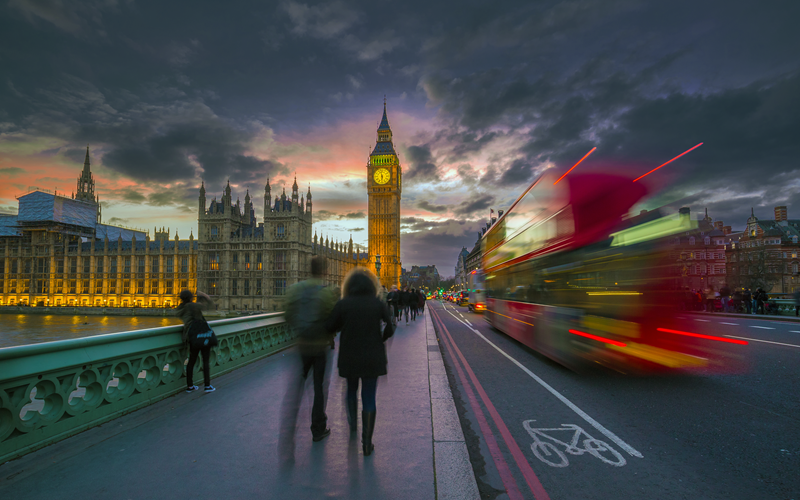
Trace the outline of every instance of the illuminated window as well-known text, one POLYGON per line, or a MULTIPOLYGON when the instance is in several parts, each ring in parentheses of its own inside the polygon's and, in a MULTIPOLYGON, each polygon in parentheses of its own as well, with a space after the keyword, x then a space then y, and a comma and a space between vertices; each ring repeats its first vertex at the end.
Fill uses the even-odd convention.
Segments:
MULTIPOLYGON (((250 255, 251 254, 247 253, 245 255, 245 270, 250 270, 250 255)), ((245 295, 248 295, 246 292, 245 295)))
POLYGON ((260 251, 258 254, 257 252, 257 265, 256 269, 258 270, 262 270, 262 255, 260 251))
POLYGON ((209 268, 212 270, 219 270, 219 255, 218 253, 214 253, 210 255, 210 264, 209 268))

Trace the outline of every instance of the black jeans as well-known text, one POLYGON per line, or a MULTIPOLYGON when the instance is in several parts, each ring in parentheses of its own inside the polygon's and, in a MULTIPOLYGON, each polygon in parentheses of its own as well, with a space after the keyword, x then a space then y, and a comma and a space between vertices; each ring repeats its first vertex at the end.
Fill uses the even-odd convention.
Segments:
POLYGON ((211 347, 206 346, 199 349, 190 348, 190 353, 187 368, 187 387, 193 387, 193 370, 199 354, 202 352, 203 362, 203 370, 205 386, 210 386, 210 369, 209 360, 211 347))
MULTIPOLYGON (((377 378, 361 378, 362 384, 361 394, 362 404, 362 411, 367 412, 376 412, 376 400, 377 378)), ((357 400, 357 394, 359 382, 359 378, 347 378, 347 396, 349 401, 354 402, 357 400)))
POLYGON ((327 418, 325 408, 324 379, 327 359, 325 354, 313 356, 302 355, 303 371, 304 378, 308 376, 309 371, 313 370, 314 396, 312 411, 312 422, 311 427, 312 435, 316 436, 321 434, 326 430, 327 418))

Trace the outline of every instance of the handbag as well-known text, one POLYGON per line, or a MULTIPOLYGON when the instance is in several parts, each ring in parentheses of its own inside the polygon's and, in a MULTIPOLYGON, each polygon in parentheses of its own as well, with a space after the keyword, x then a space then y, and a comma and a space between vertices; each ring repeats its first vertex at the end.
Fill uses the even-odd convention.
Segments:
POLYGON ((188 339, 191 349, 201 349, 205 347, 216 347, 218 344, 217 336, 204 319, 200 319, 191 321, 188 332, 188 339))

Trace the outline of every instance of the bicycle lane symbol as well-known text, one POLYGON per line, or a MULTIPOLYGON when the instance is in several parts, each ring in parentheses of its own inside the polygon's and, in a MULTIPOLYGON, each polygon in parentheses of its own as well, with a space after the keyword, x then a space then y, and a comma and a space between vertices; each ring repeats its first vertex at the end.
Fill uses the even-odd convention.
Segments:
POLYGON ((563 424, 558 428, 534 428, 532 425, 536 420, 525 420, 522 425, 534 440, 531 448, 535 456, 543 462, 553 467, 567 467, 569 463, 566 453, 577 456, 582 455, 587 452, 607 464, 619 467, 626 465, 626 461, 624 457, 606 442, 594 438, 576 424, 563 424), (548 434, 553 432, 565 433, 572 432, 571 438, 568 443, 548 434), (564 447, 563 451, 558 447, 564 447))

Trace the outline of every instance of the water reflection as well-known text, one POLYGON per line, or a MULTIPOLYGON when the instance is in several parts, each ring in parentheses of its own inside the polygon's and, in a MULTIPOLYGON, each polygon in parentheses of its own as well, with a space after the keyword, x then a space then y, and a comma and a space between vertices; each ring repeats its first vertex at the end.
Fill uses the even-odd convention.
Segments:
POLYGON ((0 348, 58 340, 87 337, 96 335, 181 324, 180 320, 175 316, 161 317, 128 317, 122 316, 44 315, 8 314, 0 314, 0 348))

